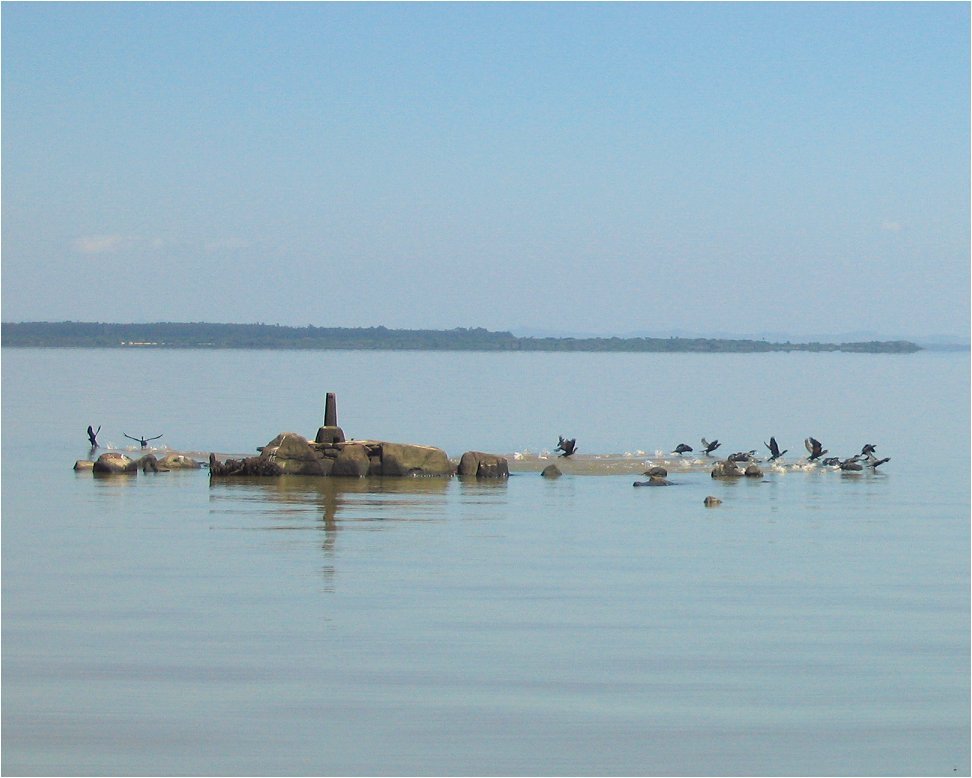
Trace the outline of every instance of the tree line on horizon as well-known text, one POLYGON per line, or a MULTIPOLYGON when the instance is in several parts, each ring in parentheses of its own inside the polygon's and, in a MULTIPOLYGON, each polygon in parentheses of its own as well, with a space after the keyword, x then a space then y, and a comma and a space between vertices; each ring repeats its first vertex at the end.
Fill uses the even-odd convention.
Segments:
POLYGON ((662 352, 746 353, 782 351, 892 353, 911 353, 922 349, 917 344, 907 341, 879 341, 840 343, 783 343, 760 340, 706 338, 597 337, 593 338, 553 337, 518 337, 507 331, 490 331, 483 328, 457 328, 449 330, 390 329, 383 326, 360 328, 296 327, 273 324, 193 323, 97 323, 63 321, 0 323, 0 345, 13 347, 162 348, 227 348, 252 349, 533 351, 662 352))

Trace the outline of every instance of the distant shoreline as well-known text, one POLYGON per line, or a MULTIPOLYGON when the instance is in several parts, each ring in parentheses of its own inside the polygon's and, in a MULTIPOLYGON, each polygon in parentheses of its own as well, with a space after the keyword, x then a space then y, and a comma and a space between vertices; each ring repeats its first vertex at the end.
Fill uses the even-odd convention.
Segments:
POLYGON ((912 353, 923 350, 917 343, 901 340, 834 343, 811 342, 799 343, 741 339, 706 338, 598 337, 584 338, 562 337, 518 337, 507 331, 491 331, 481 328, 458 328, 450 330, 389 329, 382 326, 363 328, 292 327, 266 324, 162 323, 21 322, 0 324, 0 347, 63 348, 271 349, 292 350, 406 350, 520 352, 608 352, 700 353, 833 352, 866 353, 912 353))

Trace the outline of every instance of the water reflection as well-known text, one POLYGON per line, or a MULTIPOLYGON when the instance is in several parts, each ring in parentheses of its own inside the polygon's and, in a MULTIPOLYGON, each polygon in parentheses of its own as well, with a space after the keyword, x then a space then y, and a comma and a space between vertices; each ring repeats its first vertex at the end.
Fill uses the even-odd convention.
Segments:
POLYGON ((338 528, 372 529, 385 522, 445 520, 445 496, 450 484, 449 478, 313 478, 302 476, 282 476, 277 478, 238 478, 213 480, 210 484, 211 512, 256 513, 260 518, 260 529, 308 529, 307 518, 315 516, 314 528, 324 531, 324 551, 332 551, 338 528), (270 526, 265 525, 268 518, 272 521, 270 526))

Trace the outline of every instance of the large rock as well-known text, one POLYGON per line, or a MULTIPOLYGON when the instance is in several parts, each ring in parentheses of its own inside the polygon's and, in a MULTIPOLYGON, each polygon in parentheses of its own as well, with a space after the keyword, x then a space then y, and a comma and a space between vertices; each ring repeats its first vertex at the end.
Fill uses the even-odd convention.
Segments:
POLYGON ((387 476, 451 476, 455 470, 444 450, 436 447, 411 444, 380 442, 376 446, 380 464, 371 470, 371 474, 387 476))
POLYGON ((286 432, 278 435, 261 450, 261 458, 276 465, 282 474, 309 475, 321 476, 325 474, 322 458, 314 447, 301 435, 291 432, 286 432))
POLYGON ((339 451, 330 473, 332 476, 355 477, 363 477, 369 475, 372 465, 367 446, 361 443, 347 443, 340 446, 339 451))
POLYGON ((497 455, 474 451, 467 451, 461 457, 456 473, 461 476, 474 476, 478 478, 509 478, 508 462, 505 457, 497 455))
POLYGON ((743 471, 739 469, 735 462, 728 460, 722 460, 716 462, 711 473, 711 477, 716 478, 733 478, 740 477, 744 475, 743 471))
POLYGON ((107 474, 136 474, 138 469, 138 462, 123 454, 112 452, 108 452, 100 456, 93 464, 92 469, 94 473, 107 474))
POLYGON ((167 469, 171 470, 180 469, 197 469, 201 468, 202 464, 195 460, 182 454, 174 453, 170 453, 158 460, 159 469, 167 469))

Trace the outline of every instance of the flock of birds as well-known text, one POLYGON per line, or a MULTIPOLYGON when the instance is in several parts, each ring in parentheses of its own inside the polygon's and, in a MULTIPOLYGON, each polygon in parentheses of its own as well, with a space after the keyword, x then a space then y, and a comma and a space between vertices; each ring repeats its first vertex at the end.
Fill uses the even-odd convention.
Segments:
MULTIPOLYGON (((824 457, 828 452, 816 438, 808 437, 803 441, 808 453, 807 462, 819 462, 821 466, 833 467, 842 471, 859 472, 868 467, 875 471, 881 465, 889 461, 891 457, 877 458, 876 453, 876 445, 869 443, 864 444, 860 453, 847 458, 833 457, 824 457)), ((576 439, 560 436, 556 449, 561 457, 568 457, 577 452, 576 439)), ((757 450, 735 452, 727 457, 729 461, 737 463, 753 463, 763 461, 757 457, 757 450)), ((775 438, 770 436, 769 442, 763 444, 769 451, 768 462, 775 462, 780 459, 787 453, 788 449, 781 450, 775 438)), ((701 452, 706 456, 713 456, 713 452, 722 445, 717 439, 711 442, 701 437, 701 452)), ((696 451, 693 447, 685 443, 679 443, 671 453, 681 456, 696 451)))
MULTIPOLYGON (((87 428, 87 435, 92 449, 97 449, 100 445, 97 440, 97 436, 101 429, 100 424, 96 431, 90 424, 87 428)), ((146 448, 149 442, 155 440, 160 439, 163 435, 156 436, 147 438, 143 436, 139 437, 132 437, 123 432, 123 436, 139 443, 141 448, 146 448)))

